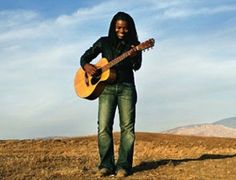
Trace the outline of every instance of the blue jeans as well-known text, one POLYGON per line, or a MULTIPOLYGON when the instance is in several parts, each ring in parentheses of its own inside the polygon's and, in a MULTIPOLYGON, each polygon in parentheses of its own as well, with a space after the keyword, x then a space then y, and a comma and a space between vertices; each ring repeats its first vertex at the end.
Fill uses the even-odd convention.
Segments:
POLYGON ((118 83, 116 84, 111 84, 107 85, 102 93, 99 97, 98 123, 98 145, 100 157, 100 163, 99 168, 107 168, 111 170, 115 170, 114 146, 112 133, 113 129, 113 125, 116 108, 117 106, 119 111, 120 124, 120 128, 121 134, 120 138, 119 155, 116 166, 117 169, 126 169, 127 171, 131 170, 132 166, 134 146, 135 136, 134 128, 135 124, 135 107, 137 99, 137 95, 136 90, 134 85, 129 83, 118 83))

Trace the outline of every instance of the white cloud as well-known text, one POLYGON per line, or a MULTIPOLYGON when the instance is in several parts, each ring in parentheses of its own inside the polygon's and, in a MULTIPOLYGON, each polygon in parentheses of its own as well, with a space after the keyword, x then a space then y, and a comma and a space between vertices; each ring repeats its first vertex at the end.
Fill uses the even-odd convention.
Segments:
POLYGON ((34 21, 38 19, 39 17, 38 13, 34 12, 36 11, 20 10, 16 10, 12 11, 8 10, 2 10, 4 11, 0 11, 0 17, 1 23, 0 30, 3 31, 7 31, 17 26, 25 26, 26 24, 26 23, 34 21))
POLYGON ((173 18, 182 18, 194 16, 201 15, 212 15, 220 13, 231 12, 236 10, 236 6, 228 5, 229 6, 224 5, 224 6, 208 7, 210 8, 206 7, 201 7, 197 8, 191 7, 183 7, 185 8, 178 7, 180 8, 175 7, 166 9, 166 10, 163 14, 164 19, 173 18))

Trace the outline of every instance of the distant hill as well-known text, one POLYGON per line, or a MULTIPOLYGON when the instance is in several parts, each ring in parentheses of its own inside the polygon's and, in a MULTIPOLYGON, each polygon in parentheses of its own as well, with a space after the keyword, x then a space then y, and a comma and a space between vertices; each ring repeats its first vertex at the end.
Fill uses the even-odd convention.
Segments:
POLYGON ((217 137, 227 137, 236 138, 236 129, 234 128, 230 128, 220 124, 200 124, 198 125, 194 125, 181 127, 173 129, 168 130, 161 133, 171 134, 186 135, 200 136, 217 137))
POLYGON ((214 123, 212 124, 218 124, 223 125, 230 128, 236 128, 236 117, 230 117, 232 118, 228 118, 217 121, 214 123))

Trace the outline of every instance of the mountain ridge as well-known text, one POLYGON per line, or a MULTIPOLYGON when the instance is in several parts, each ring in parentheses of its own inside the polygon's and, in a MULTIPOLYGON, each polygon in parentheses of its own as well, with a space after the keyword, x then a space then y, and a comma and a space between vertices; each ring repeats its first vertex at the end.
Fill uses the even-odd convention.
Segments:
POLYGON ((169 134, 186 135, 200 136, 215 137, 223 137, 236 138, 236 117, 230 117, 232 118, 227 118, 217 121, 213 123, 209 123, 197 124, 183 126, 167 130, 162 132, 163 133, 169 134))
POLYGON ((236 128, 236 117, 229 117, 231 118, 227 118, 219 120, 213 123, 214 124, 219 124, 223 125, 227 127, 234 128, 236 128))

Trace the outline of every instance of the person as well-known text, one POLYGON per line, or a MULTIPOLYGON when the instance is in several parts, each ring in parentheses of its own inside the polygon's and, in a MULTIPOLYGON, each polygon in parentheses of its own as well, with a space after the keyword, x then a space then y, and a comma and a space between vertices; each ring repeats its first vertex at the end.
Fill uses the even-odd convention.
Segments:
POLYGON ((89 63, 100 54, 109 61, 110 61, 127 51, 133 48, 133 54, 117 64, 113 68, 116 73, 116 80, 112 83, 107 84, 98 99, 99 104, 98 111, 98 146, 100 158, 97 175, 100 176, 108 176, 115 173, 119 177, 124 177, 129 175, 132 171, 135 135, 135 126, 136 106, 137 96, 134 77, 134 71, 140 69, 142 60, 142 52, 135 50, 134 46, 135 46, 141 43, 139 42, 135 25, 133 18, 128 14, 124 12, 118 12, 112 18, 109 29, 108 36, 101 37, 81 56, 80 63, 85 72, 92 76, 96 74, 97 69, 96 65, 89 63), (118 159, 115 166, 115 163, 113 137, 113 124, 117 106, 119 111, 120 141, 118 156, 118 159))

